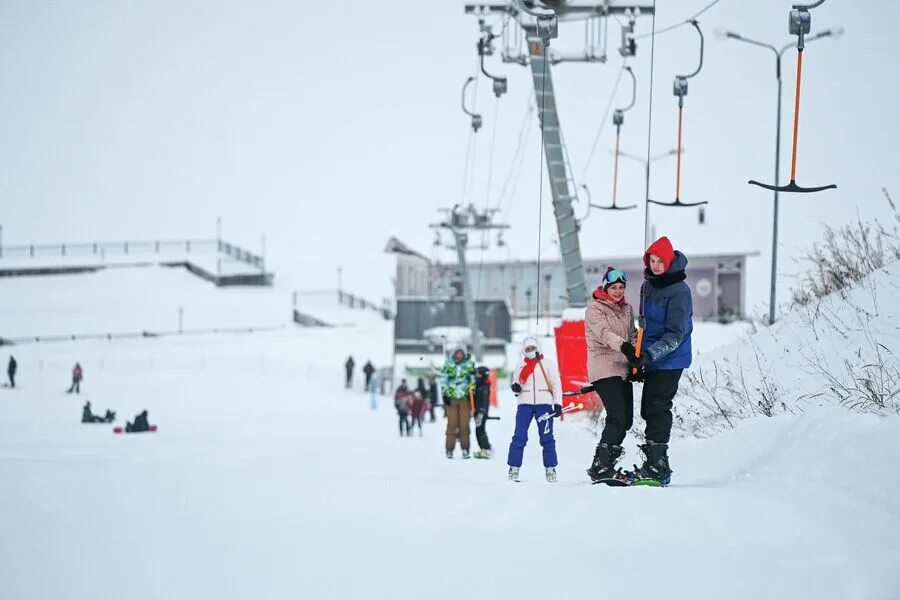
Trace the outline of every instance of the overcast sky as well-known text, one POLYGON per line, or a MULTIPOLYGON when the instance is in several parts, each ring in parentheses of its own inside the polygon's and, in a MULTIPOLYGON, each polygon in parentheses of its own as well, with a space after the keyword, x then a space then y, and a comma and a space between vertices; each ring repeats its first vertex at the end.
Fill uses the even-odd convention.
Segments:
MULTIPOLYGON (((469 122, 459 107, 461 83, 475 71, 478 26, 456 0, 419 0, 299 2, 7 0, 0 5, 0 216, 5 244, 214 236, 216 216, 223 218, 225 238, 257 250, 265 233, 270 261, 284 287, 332 288, 337 267, 343 266, 345 284, 374 299, 390 293, 388 259, 380 253, 390 234, 430 254, 437 209, 463 201, 496 206, 533 90, 529 70, 490 59, 489 70, 508 75, 510 92, 496 103, 484 78, 476 99, 486 125, 476 136, 469 190, 462 191, 469 122), (496 127, 492 174, 488 167, 496 127)), ((723 0, 699 19, 708 39, 705 62, 685 101, 684 201, 709 200, 706 225, 698 225, 696 210, 653 209, 652 222, 686 252, 762 251, 750 264, 749 301, 760 308, 768 295, 772 194, 746 184, 747 178, 772 179, 776 88, 773 56, 765 50, 713 37, 713 29, 723 26, 777 45, 787 44, 788 0, 723 0)), ((815 195, 782 195, 781 271, 797 270, 790 259, 820 237, 823 223, 840 225, 860 213, 864 218, 887 213, 881 187, 900 197, 897 153, 900 43, 893 28, 900 20, 900 5, 888 0, 853 3, 831 0, 812 12, 813 31, 843 25, 845 36, 813 42, 805 53, 798 180, 803 186, 837 183, 840 189, 815 195)), ((622 61, 616 53, 619 26, 612 22, 608 64, 563 64, 554 69, 561 119, 576 177, 591 188, 596 202, 606 202, 611 188, 613 128, 607 123, 592 162, 586 162, 622 61)), ((673 75, 695 68, 698 42, 691 27, 681 27, 656 39, 652 145, 654 154, 675 146, 676 106, 671 90, 673 75)), ((530 115, 521 173, 502 207, 511 229, 503 256, 533 258, 537 252, 539 131, 535 114, 530 115)), ((585 256, 641 254, 643 247, 643 209, 625 213, 594 213, 585 221, 581 240, 585 256)), ((637 106, 626 116, 622 148, 635 154, 646 154, 650 40, 643 39, 632 62, 638 81, 637 106)), ((785 62, 782 183, 788 175, 795 52, 787 52, 785 62)), ((639 163, 621 164, 620 201, 643 204, 643 171, 639 163)), ((707 0, 659 0, 658 28, 686 19, 707 0)), ((674 197, 674 160, 663 160, 653 166, 652 197, 674 197)), ((562 51, 582 51, 583 26, 565 25, 553 46, 562 51)), ((544 194, 544 256, 556 253, 550 195, 544 194)), ((648 33, 651 19, 641 18, 637 30, 648 33)), ((625 85, 615 104, 628 101, 625 85)))

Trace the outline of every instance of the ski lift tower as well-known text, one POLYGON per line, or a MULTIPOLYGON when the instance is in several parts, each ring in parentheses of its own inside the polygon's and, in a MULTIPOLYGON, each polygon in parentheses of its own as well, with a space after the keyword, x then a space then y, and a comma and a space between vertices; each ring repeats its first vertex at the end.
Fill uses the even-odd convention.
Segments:
POLYGON ((629 56, 635 53, 634 22, 636 17, 652 15, 654 11, 652 3, 638 4, 610 0, 582 3, 569 0, 514 0, 504 3, 465 5, 465 12, 482 19, 489 15, 509 18, 517 23, 525 35, 514 39, 513 27, 504 27, 502 58, 504 62, 530 66, 539 112, 539 123, 543 130, 544 150, 549 177, 562 261, 565 271, 567 294, 570 306, 586 307, 588 296, 578 235, 579 226, 573 210, 573 202, 578 200, 576 184, 565 145, 558 113, 550 66, 565 62, 583 63, 606 62, 607 20, 612 15, 625 17, 629 24, 622 26, 620 55, 629 56), (585 21, 585 50, 580 53, 563 53, 550 49, 550 40, 558 36, 558 21, 585 21), (523 41, 527 50, 522 50, 523 41))
MULTIPOLYGON (((480 362, 483 358, 483 348, 480 331, 478 327, 474 300, 466 257, 466 252, 468 248, 469 232, 482 232, 507 229, 509 225, 493 223, 493 216, 500 209, 490 209, 480 212, 471 204, 467 207, 455 206, 451 209, 441 209, 441 212, 447 213, 447 218, 443 222, 430 225, 435 230, 445 229, 450 231, 454 238, 454 244, 446 247, 456 250, 461 274, 461 284, 467 325, 471 331, 472 353, 476 361, 480 362)), ((486 244, 474 248, 486 249, 486 244)))

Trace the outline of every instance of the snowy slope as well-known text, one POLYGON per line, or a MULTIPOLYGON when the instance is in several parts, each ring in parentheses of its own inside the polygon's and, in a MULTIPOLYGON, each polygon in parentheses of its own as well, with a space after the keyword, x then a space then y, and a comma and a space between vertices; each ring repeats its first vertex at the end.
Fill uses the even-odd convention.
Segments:
POLYGON ((693 381, 684 381, 676 405, 676 427, 689 434, 708 435, 729 426, 729 421, 765 414, 798 413, 820 405, 842 404, 881 414, 898 414, 900 404, 893 395, 900 394, 900 372, 896 358, 900 352, 900 290, 895 283, 900 275, 900 263, 896 262, 871 274, 856 286, 839 291, 808 306, 796 308, 773 326, 761 329, 745 339, 704 354, 697 358, 689 374, 693 381), (858 404, 875 393, 887 395, 883 407, 858 404), (873 367, 884 364, 885 370, 873 367))
MULTIPOLYGON (((295 329, 249 335, 20 346, 13 348, 20 363, 20 390, 0 389, 0 480, 5 484, 0 499, 0 598, 102 599, 127 597, 135 599, 254 598, 646 598, 660 595, 673 599, 766 598, 887 599, 900 592, 900 495, 900 472, 883 468, 900 435, 900 418, 879 419, 835 409, 815 409, 803 415, 743 421, 736 429, 710 439, 676 441, 671 451, 676 482, 666 490, 590 487, 584 473, 596 440, 576 418, 557 425, 561 482, 544 483, 539 448, 532 437, 519 485, 505 481, 505 449, 511 436, 514 402, 505 391, 489 432, 499 455, 494 461, 447 461, 443 456, 443 421, 426 425, 424 438, 398 439, 392 403, 384 398, 374 413, 362 392, 343 390, 341 364, 349 351, 378 365, 390 360, 390 323, 357 328, 295 329), (159 434, 116 437, 107 425, 79 425, 80 403, 89 397, 96 410, 117 409, 122 420, 147 407, 159 434), (77 357, 85 366, 85 388, 81 398, 62 394, 69 368, 77 357)), ((626 461, 637 460, 632 446, 626 461)))
POLYGON ((92 273, 69 275, 0 278, 0 337, 11 338, 41 335, 96 334, 142 331, 176 331, 178 327, 178 308, 183 307, 183 325, 185 330, 231 327, 270 327, 289 323, 291 319, 290 295, 275 288, 258 288, 238 287, 218 288, 180 268, 151 266, 142 268, 112 268, 92 273))

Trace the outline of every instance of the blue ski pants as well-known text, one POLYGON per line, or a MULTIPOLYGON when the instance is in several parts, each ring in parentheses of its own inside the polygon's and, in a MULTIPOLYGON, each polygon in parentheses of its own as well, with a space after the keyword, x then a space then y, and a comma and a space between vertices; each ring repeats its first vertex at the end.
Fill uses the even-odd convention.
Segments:
MULTIPOLYGON (((553 407, 546 404, 531 405, 525 404, 517 406, 515 430, 509 449, 507 464, 513 467, 521 467, 523 460, 523 454, 528 438, 528 430, 532 421, 553 411, 553 407)), ((544 467, 554 467, 558 465, 555 440, 553 434, 553 417, 543 421, 538 421, 539 440, 543 450, 543 461, 544 467)))

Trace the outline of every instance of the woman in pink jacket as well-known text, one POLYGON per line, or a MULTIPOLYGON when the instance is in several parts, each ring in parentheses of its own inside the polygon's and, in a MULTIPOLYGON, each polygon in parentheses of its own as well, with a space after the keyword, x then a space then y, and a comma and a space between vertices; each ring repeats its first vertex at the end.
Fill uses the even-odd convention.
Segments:
POLYGON ((632 308, 625 299, 626 277, 623 271, 609 267, 586 310, 585 323, 589 376, 595 391, 599 394, 606 411, 605 425, 591 465, 587 472, 593 481, 614 478, 617 474, 615 464, 623 454, 622 443, 633 422, 633 397, 631 368, 622 350, 623 345, 633 348, 637 335, 632 308))

